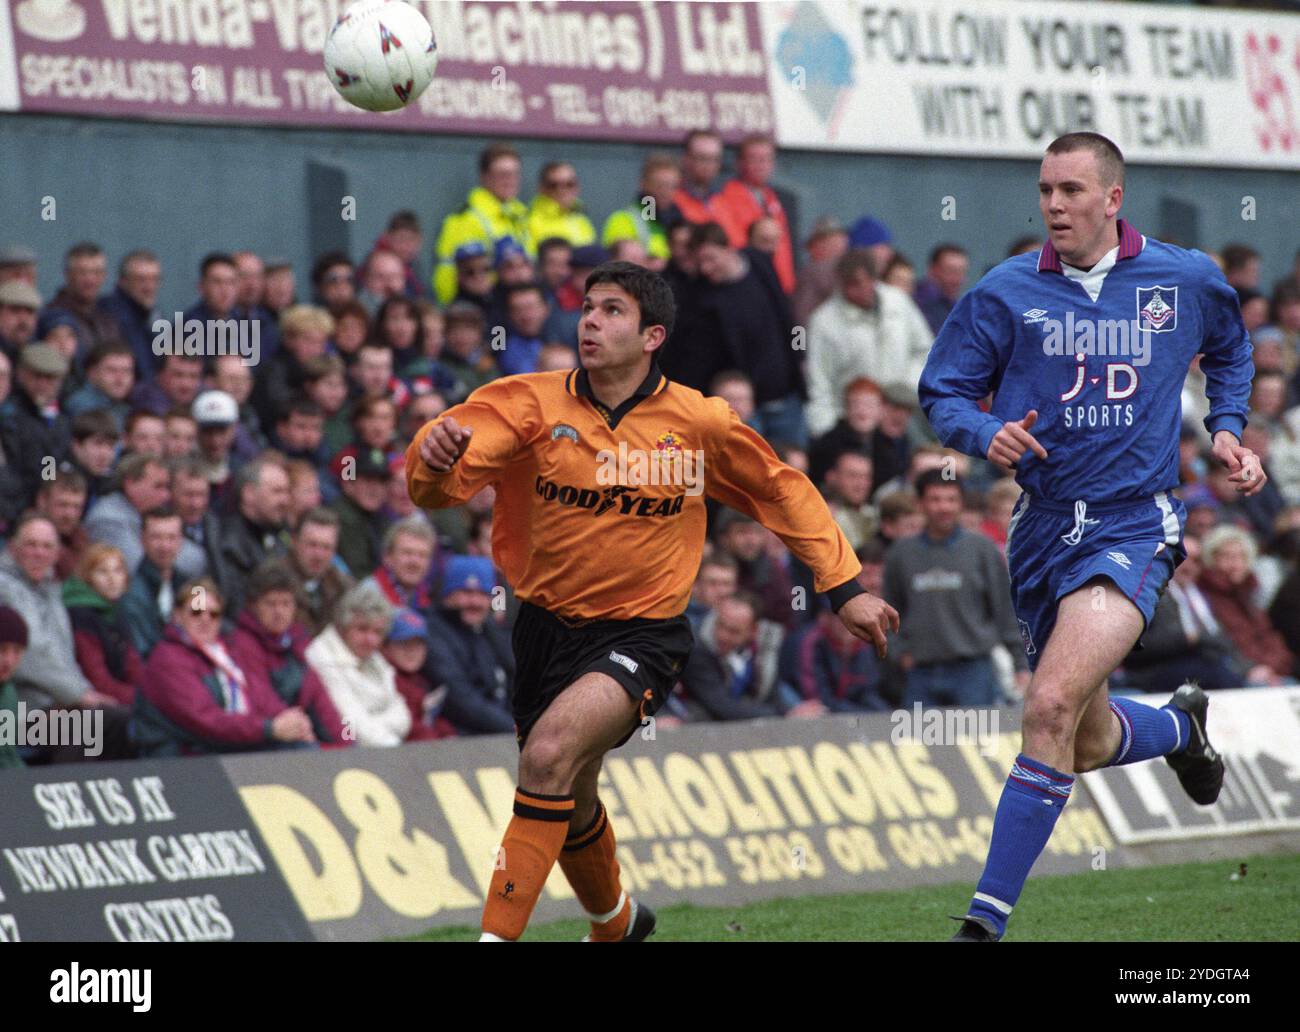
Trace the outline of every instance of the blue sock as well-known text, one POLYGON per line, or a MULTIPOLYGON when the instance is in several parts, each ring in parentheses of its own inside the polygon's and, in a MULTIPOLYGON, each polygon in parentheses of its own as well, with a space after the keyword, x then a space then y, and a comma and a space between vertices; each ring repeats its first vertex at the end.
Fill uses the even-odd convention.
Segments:
POLYGON ((1049 839, 1057 819, 1068 799, 1075 778, 1020 754, 1013 765, 996 810, 992 837, 984 871, 969 909, 970 914, 986 918, 994 924, 1000 937, 1005 931, 1008 919, 1034 863, 1049 839))
POLYGON ((1106 766, 1126 765, 1181 751, 1187 747, 1190 739, 1190 720, 1186 713, 1170 705, 1157 708, 1146 705, 1129 698, 1115 698, 1110 701, 1110 709, 1118 718, 1121 730, 1121 741, 1115 754, 1106 766))

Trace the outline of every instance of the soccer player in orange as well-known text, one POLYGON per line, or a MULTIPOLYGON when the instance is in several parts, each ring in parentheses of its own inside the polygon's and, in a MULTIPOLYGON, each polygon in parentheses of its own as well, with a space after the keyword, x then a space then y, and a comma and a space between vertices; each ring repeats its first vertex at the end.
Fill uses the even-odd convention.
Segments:
POLYGON ((513 632, 516 673, 513 712, 521 751, 514 808, 487 896, 482 923, 483 941, 518 940, 557 859, 591 921, 591 941, 641 941, 654 930, 654 914, 622 891, 613 830, 596 793, 604 753, 622 744, 668 697, 695 641, 684 613, 706 535, 705 496, 742 511, 773 531, 814 573, 815 581, 847 628, 885 653, 887 631, 898 627, 898 613, 856 583, 861 566, 818 492, 803 474, 780 462, 768 444, 736 417, 725 401, 670 381, 660 373, 655 356, 672 331, 675 301, 659 275, 627 262, 609 262, 588 276, 579 330, 580 369, 510 376, 488 383, 419 431, 405 456, 411 498, 424 509, 461 505, 487 484, 497 485, 492 555, 522 603, 513 632))

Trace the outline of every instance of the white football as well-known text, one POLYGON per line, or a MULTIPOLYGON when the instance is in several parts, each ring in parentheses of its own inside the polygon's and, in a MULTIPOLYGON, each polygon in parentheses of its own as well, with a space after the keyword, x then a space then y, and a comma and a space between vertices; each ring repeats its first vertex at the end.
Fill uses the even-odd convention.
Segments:
POLYGON ((347 8, 338 18, 325 43, 324 60, 326 72, 337 91, 350 103, 365 110, 379 112, 396 110, 414 101, 431 83, 437 63, 436 43, 430 25, 419 11, 401 0, 362 0, 347 8))

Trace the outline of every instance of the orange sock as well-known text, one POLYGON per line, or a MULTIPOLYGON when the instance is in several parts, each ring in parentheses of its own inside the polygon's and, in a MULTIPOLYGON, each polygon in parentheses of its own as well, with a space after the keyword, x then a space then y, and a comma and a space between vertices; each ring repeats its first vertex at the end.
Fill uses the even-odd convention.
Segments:
POLYGON ((618 941, 625 934, 630 918, 630 902, 621 889, 620 868, 615 855, 616 843, 613 829, 609 822, 603 805, 598 801, 595 819, 586 829, 567 838, 559 858, 560 866, 592 923, 591 941, 618 941))
POLYGON ((513 816, 502 842, 498 863, 489 887, 482 920, 482 931, 508 940, 516 940, 521 936, 564 843, 574 806, 573 796, 542 795, 517 788, 513 816))

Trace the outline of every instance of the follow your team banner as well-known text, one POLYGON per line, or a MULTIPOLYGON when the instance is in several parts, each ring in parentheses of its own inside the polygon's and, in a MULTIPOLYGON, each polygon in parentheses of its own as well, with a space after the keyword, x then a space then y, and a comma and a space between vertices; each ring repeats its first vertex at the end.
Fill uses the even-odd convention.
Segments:
POLYGON ((1209 10, 1201 6, 1154 3, 1055 3, 1042 0, 805 0, 762 5, 764 38, 779 136, 784 145, 804 148, 967 156, 1040 157, 1047 142, 1068 131, 1095 130, 1115 139, 1128 159, 1136 162, 1300 168, 1300 15, 1209 10))
MULTIPOLYGON (((259 939, 365 940, 411 935, 436 925, 476 926, 514 796, 516 747, 507 735, 408 746, 119 764, 101 763, 0 773, 0 940, 197 941, 259 939)), ((615 827, 625 887, 656 906, 685 902, 716 906, 773 898, 962 882, 953 905, 979 876, 1006 772, 1019 748, 1018 716, 1010 711, 935 711, 644 729, 606 760, 599 790, 615 827)), ((1089 872, 1103 884, 1107 871, 1147 861, 1137 843, 1156 838, 1221 836, 1300 827, 1300 689, 1218 692, 1213 703, 1215 736, 1228 760, 1229 780, 1219 804, 1202 810, 1188 805, 1167 765, 1157 762, 1084 776, 1035 868, 1036 875, 1089 872)), ((579 915, 580 909, 558 869, 537 907, 537 920, 579 915)))
POLYGON ((412 0, 434 27, 440 61, 434 82, 411 109, 383 116, 353 110, 330 87, 320 61, 325 38, 341 7, 340 0, 0 0, 0 109, 117 117, 675 143, 690 129, 712 127, 732 141, 749 132, 773 132, 782 146, 809 149, 1038 158, 1046 142, 1067 130, 1094 129, 1116 138, 1130 161, 1300 169, 1300 15, 1147 3, 1053 3, 1046 0, 808 0, 749 3, 592 2, 544 0, 486 3, 412 0))

